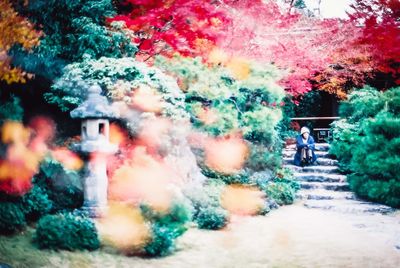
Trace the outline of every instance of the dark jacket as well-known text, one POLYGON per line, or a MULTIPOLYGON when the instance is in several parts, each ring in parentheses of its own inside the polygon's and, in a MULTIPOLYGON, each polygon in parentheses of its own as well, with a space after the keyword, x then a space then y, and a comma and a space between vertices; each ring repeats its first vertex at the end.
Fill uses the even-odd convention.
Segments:
POLYGON ((296 153, 294 157, 294 164, 298 166, 302 165, 301 164, 301 151, 304 147, 308 145, 309 149, 311 149, 312 155, 312 162, 316 161, 317 158, 314 151, 315 151, 315 143, 314 139, 311 135, 308 137, 307 144, 305 144, 304 145, 303 140, 301 135, 298 135, 296 139, 296 145, 297 149, 296 153))

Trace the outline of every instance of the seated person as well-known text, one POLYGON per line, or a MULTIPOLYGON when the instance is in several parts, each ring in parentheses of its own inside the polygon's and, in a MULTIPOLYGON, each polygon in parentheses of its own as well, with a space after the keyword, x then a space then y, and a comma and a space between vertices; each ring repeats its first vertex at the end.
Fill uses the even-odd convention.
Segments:
POLYGON ((296 153, 294 157, 294 164, 298 166, 302 166, 314 163, 315 162, 317 158, 314 151, 315 149, 315 144, 314 139, 310 134, 310 130, 306 127, 302 127, 300 133, 301 134, 297 136, 296 141, 296 145, 297 149, 296 153))

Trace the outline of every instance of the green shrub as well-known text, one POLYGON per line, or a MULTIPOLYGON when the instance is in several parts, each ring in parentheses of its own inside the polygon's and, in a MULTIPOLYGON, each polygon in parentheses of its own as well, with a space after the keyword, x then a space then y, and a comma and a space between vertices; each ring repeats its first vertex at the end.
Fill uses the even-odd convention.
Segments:
POLYGON ((201 171, 203 175, 211 179, 215 180, 219 180, 226 184, 246 184, 250 183, 249 176, 246 172, 242 171, 238 173, 232 174, 227 174, 221 173, 210 168, 205 165, 201 165, 201 171))
POLYGON ((200 209, 196 216, 195 221, 200 229, 217 230, 222 228, 226 226, 228 222, 228 212, 220 207, 210 206, 201 208, 200 209))
POLYGON ((71 210, 82 207, 83 201, 82 183, 78 172, 65 169, 60 163, 51 159, 45 159, 41 164, 39 173, 33 178, 33 183, 41 188, 48 196, 52 203, 52 212, 55 212, 65 210, 71 210))
POLYGON ((293 203, 295 199, 295 191, 288 183, 282 182, 271 182, 266 186, 265 191, 267 195, 267 197, 274 199, 279 205, 288 205, 293 203))
POLYGON ((207 185, 200 189, 196 188, 192 192, 186 193, 191 201, 194 209, 193 218, 194 222, 197 223, 198 227, 202 229, 216 230, 224 227, 228 222, 229 215, 228 211, 221 207, 221 195, 225 185, 222 181, 218 180, 210 180, 207 185))
POLYGON ((168 255, 174 251, 176 246, 175 245, 175 241, 179 234, 175 232, 174 228, 171 228, 167 225, 166 225, 156 223, 151 225, 152 235, 152 239, 144 248, 145 253, 150 256, 164 256, 168 255))
POLYGON ((262 189, 275 178, 275 173, 272 171, 268 169, 265 169, 265 170, 253 173, 250 177, 250 181, 252 185, 255 185, 261 189, 262 189))
MULTIPOLYGON (((11 96, 8 101, 2 101, 2 104, 0 104, 0 126, 5 120, 22 121, 24 112, 23 107, 22 109, 19 97, 11 96)), ((0 97, 2 97, 1 95, 0 93, 0 97)))
MULTIPOLYGON (((300 185, 293 175, 293 172, 289 168, 278 169, 275 173, 269 172, 268 175, 268 179, 263 178, 262 171, 259 176, 255 177, 255 183, 261 190, 265 192, 268 198, 273 200, 279 205, 284 205, 293 204, 295 197, 295 193, 300 189, 300 185)), ((270 200, 266 203, 271 203, 270 200)), ((272 204, 272 209, 274 206, 272 204)), ((270 207, 269 205, 266 207, 270 207)))
POLYGON ((353 147, 360 143, 359 142, 360 134, 362 130, 359 125, 359 123, 349 123, 347 119, 341 119, 336 121, 331 124, 333 131, 333 141, 330 147, 329 153, 336 156, 339 160, 339 166, 342 172, 346 172, 347 173, 351 171, 349 166, 351 162, 353 147))
POLYGON ((53 215, 47 215, 41 218, 38 223, 34 238, 35 243, 41 248, 74 250, 80 250, 84 249, 93 250, 100 248, 100 243, 94 222, 89 218, 69 212, 53 215))
POLYGON ((282 161, 281 146, 276 146, 271 148, 261 145, 256 145, 252 144, 250 147, 250 154, 246 162, 245 167, 253 171, 262 171, 267 169, 270 170, 275 170, 282 165, 282 161))
POLYGON ((400 88, 396 88, 383 92, 379 92, 371 88, 366 88, 350 94, 349 99, 341 104, 340 109, 342 116, 348 117, 332 124, 333 128, 333 140, 330 152, 338 157, 341 167, 350 174, 348 180, 352 189, 358 196, 395 207, 400 207, 399 197, 400 177, 398 172, 400 160, 399 152, 400 150, 400 88))
POLYGON ((348 95, 348 99, 340 104, 339 109, 339 113, 342 117, 347 118, 350 123, 356 123, 366 118, 372 117, 376 115, 380 111, 384 108, 385 104, 385 98, 382 93, 373 88, 367 86, 361 90, 357 90, 348 95))
POLYGON ((288 184, 295 192, 299 190, 300 190, 300 184, 298 180, 294 177, 293 171, 288 168, 284 168, 277 170, 276 175, 275 182, 284 183, 288 184))
POLYGON ((201 209, 209 206, 216 207, 221 207, 221 199, 220 201, 222 191, 225 185, 222 181, 210 180, 207 185, 205 185, 201 188, 195 188, 188 192, 186 194, 192 203, 194 209, 193 218, 196 218, 201 209))
POLYGON ((27 219, 32 220, 36 220, 42 216, 49 213, 51 211, 53 204, 51 200, 49 200, 48 196, 45 190, 44 190, 38 186, 35 185, 30 191, 22 197, 22 201, 24 212, 26 216, 27 219))
POLYGON ((397 179, 392 179, 387 181, 381 180, 371 179, 371 177, 361 175, 351 174, 347 179, 350 185, 350 187, 359 197, 371 200, 377 202, 386 204, 393 207, 400 207, 400 183, 397 179))
POLYGON ((150 241, 145 245, 144 250, 147 256, 165 256, 173 252, 176 246, 176 239, 184 233, 187 229, 187 223, 191 221, 193 209, 188 199, 183 199, 181 200, 177 200, 172 203, 170 210, 166 213, 157 212, 147 205, 143 204, 140 207, 143 216, 151 225, 152 235, 150 241))
POLYGON ((9 234, 23 229, 26 225, 26 223, 25 216, 21 207, 20 204, 11 202, 0 202, 0 233, 5 234, 9 234))
POLYGON ((142 204, 140 207, 142 214, 147 221, 161 225, 166 226, 174 232, 178 236, 182 235, 187 229, 186 224, 191 221, 192 218, 193 208, 188 200, 183 200, 179 201, 174 201, 170 209, 167 213, 162 213, 154 211, 150 206, 142 204))

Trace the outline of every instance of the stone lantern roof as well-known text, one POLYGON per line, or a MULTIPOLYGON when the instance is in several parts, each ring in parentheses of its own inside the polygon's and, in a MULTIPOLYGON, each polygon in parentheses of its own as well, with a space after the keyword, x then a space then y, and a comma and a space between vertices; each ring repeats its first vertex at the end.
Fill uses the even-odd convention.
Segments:
POLYGON ((71 118, 85 119, 90 118, 94 119, 105 118, 116 118, 119 116, 109 103, 106 97, 101 95, 102 91, 99 85, 92 85, 88 90, 88 96, 86 100, 76 108, 70 112, 71 118))

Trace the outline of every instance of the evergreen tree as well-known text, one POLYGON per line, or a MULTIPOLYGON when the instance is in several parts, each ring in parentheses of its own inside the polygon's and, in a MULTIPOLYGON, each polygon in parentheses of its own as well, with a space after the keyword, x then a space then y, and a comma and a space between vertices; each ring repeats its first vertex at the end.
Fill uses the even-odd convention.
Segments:
POLYGON ((35 48, 30 55, 20 47, 13 47, 12 52, 14 59, 14 64, 21 65, 24 69, 36 74, 40 74, 46 76, 51 79, 60 75, 62 67, 72 62, 80 61, 85 58, 92 58, 96 59, 103 56, 117 58, 127 55, 133 55, 136 51, 136 47, 131 43, 131 39, 127 36, 121 24, 114 24, 110 27, 106 27, 106 18, 114 15, 114 8, 111 0, 78 0, 74 1, 66 0, 31 0, 26 4, 24 0, 15 1, 15 8, 22 14, 26 16, 36 25, 37 29, 43 32, 44 36, 40 41, 40 45, 35 48))

